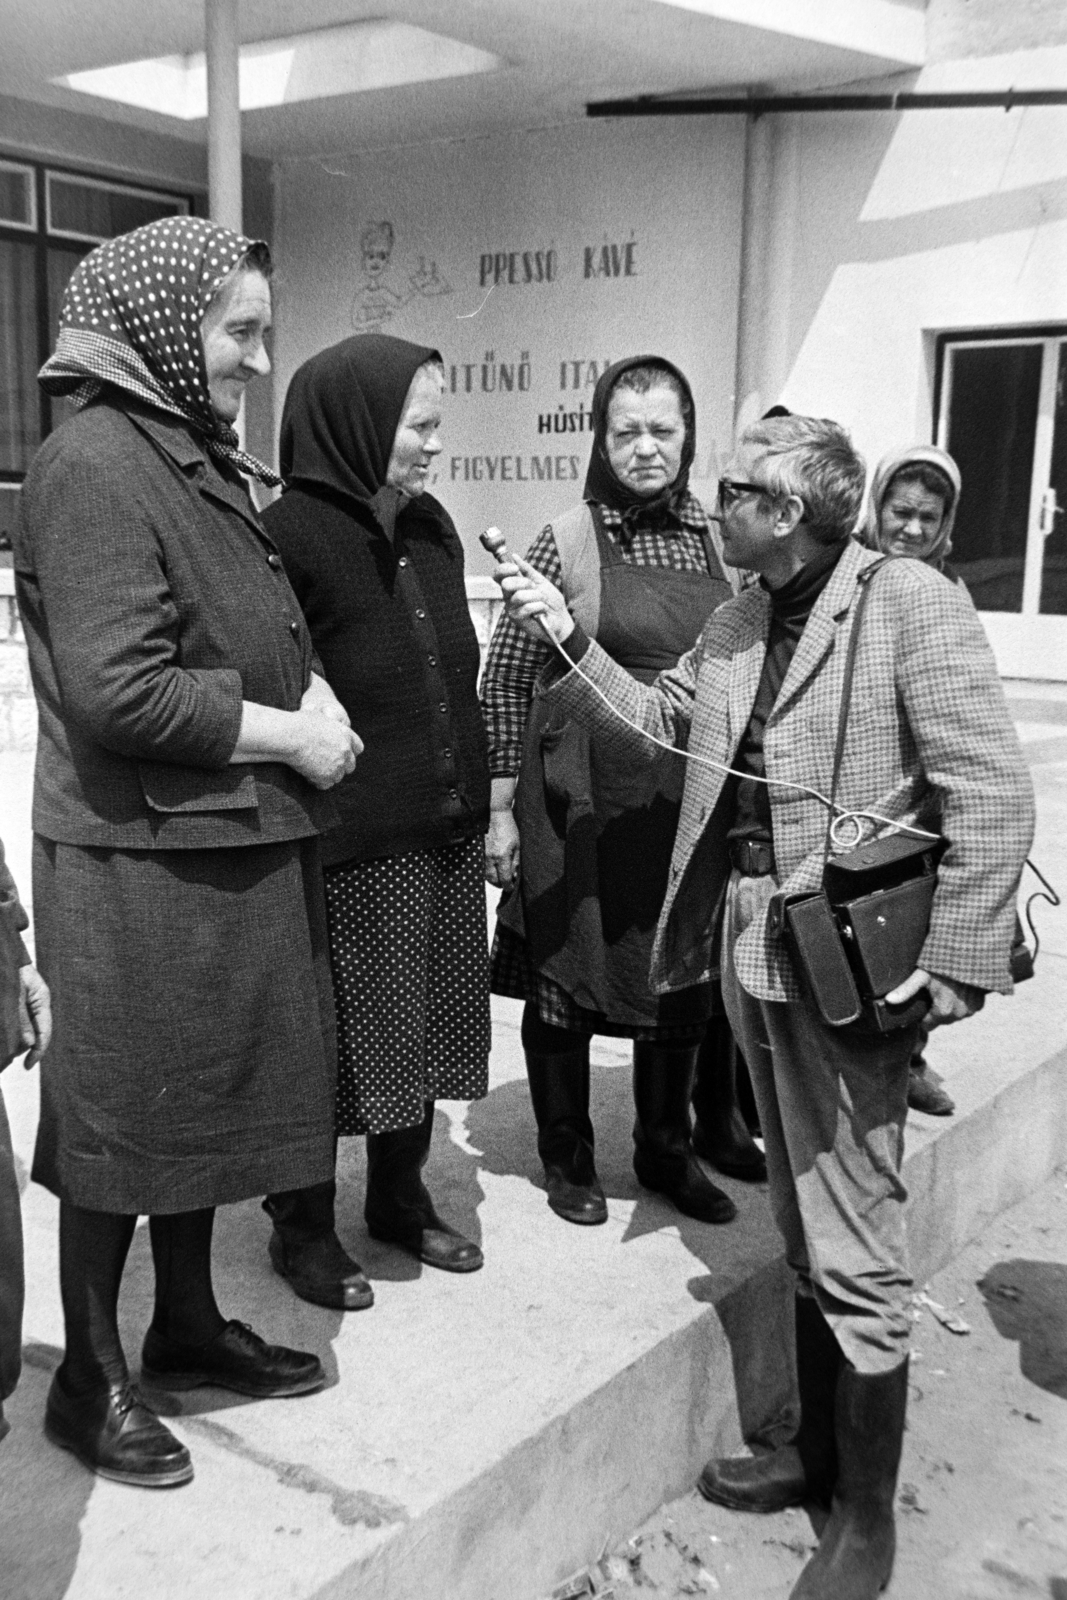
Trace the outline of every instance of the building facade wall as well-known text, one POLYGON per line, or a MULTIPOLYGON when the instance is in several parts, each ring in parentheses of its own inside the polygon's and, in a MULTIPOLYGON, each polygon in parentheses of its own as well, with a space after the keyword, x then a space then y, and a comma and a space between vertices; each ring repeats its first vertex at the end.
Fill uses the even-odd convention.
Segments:
POLYGON ((693 383, 699 424, 693 489, 709 501, 731 431, 737 327, 744 130, 737 119, 709 124, 585 123, 488 141, 452 142, 321 162, 284 164, 277 169, 275 211, 278 266, 275 412, 294 369, 317 349, 357 332, 382 331, 440 348, 447 372, 444 448, 431 488, 447 506, 464 537, 471 574, 487 573, 490 565, 475 536, 493 523, 521 550, 550 517, 579 500, 589 452, 590 403, 597 376, 610 361, 641 351, 658 352, 679 364, 693 383))

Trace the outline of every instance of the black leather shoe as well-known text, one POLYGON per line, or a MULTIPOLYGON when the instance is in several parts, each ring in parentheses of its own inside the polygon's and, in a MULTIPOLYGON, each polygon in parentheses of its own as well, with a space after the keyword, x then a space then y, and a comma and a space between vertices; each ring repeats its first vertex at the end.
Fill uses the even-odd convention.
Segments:
POLYGON ((276 1227, 269 1240, 268 1253, 274 1270, 288 1281, 297 1295, 308 1302, 333 1309, 351 1311, 366 1309, 374 1304, 374 1293, 359 1264, 348 1255, 335 1232, 316 1238, 299 1238, 288 1229, 276 1227))
POLYGON ((571 1223, 585 1226, 604 1224, 608 1219, 608 1209, 602 1188, 594 1172, 587 1182, 575 1182, 563 1169, 546 1164, 545 1171, 548 1205, 556 1215, 571 1223))
POLYGON ((808 1497, 806 1476, 799 1452, 793 1445, 785 1445, 764 1455, 746 1458, 719 1458, 708 1461, 696 1485, 704 1498, 734 1510, 764 1513, 771 1513, 803 1504, 808 1497))
POLYGON ((168 1488, 190 1482, 195 1474, 189 1452, 144 1402, 136 1388, 128 1382, 82 1396, 69 1396, 55 1375, 47 1399, 43 1431, 52 1443, 72 1453, 95 1474, 125 1484, 154 1488, 168 1488))
POLYGON ((484 1264, 484 1255, 480 1248, 434 1215, 431 1225, 425 1225, 420 1228, 397 1228, 381 1221, 373 1221, 367 1216, 367 1226, 371 1237, 379 1241, 396 1245, 408 1251, 424 1263, 446 1271, 458 1273, 469 1273, 480 1269, 484 1264))
POLYGON ((232 1319, 217 1336, 203 1345, 184 1345, 163 1336, 150 1326, 142 1351, 142 1376, 163 1388, 179 1390, 211 1385, 256 1398, 282 1398, 318 1391, 325 1383, 325 1371, 315 1355, 265 1343, 247 1324, 232 1319))

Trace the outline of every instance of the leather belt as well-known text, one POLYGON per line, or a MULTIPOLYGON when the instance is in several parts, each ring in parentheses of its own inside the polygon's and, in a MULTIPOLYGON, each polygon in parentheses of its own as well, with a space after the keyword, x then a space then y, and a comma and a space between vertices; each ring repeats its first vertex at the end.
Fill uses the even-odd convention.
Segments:
POLYGON ((758 840, 739 837, 728 840, 729 857, 731 864, 740 874, 747 876, 765 876, 775 872, 775 864, 772 844, 768 841, 758 840))

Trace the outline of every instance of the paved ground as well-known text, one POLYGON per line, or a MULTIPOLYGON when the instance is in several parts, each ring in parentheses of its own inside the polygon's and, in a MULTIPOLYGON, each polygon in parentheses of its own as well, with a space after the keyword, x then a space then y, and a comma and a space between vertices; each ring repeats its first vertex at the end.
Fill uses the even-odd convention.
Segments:
MULTIPOLYGON (((301 1304, 271 1273, 265 1256, 266 1222, 255 1201, 223 1209, 217 1231, 216 1274, 224 1307, 272 1337, 319 1353, 330 1377, 324 1393, 296 1403, 243 1404, 214 1390, 186 1396, 171 1423, 194 1451, 196 1481, 162 1498, 95 1480, 42 1439, 40 1413, 62 1338, 55 1265, 55 1201, 34 1184, 24 1190, 29 1286, 24 1377, 10 1409, 15 1429, 0 1451, 0 1600, 498 1600, 537 1600, 571 1569, 621 1540, 664 1495, 677 1495, 712 1449, 737 1446, 738 1410, 773 1399, 778 1373, 750 1365, 752 1289, 778 1251, 762 1189, 728 1183, 741 1211, 731 1228, 701 1228, 636 1186, 630 1165, 629 1051, 619 1040, 596 1043, 592 1107, 611 1220, 600 1230, 565 1228, 545 1210, 513 1001, 495 1005, 491 1095, 477 1105, 440 1107, 429 1180, 445 1211, 485 1243, 487 1268, 465 1281, 429 1271, 368 1239, 362 1225, 362 1141, 345 1141, 341 1171, 340 1230, 376 1285, 375 1311, 348 1319, 301 1304)), ((1019 1452, 1038 1437, 1064 1447, 1053 1421, 1063 1403, 1024 1386, 996 1406, 993 1370, 973 1364, 986 1339, 1015 1372, 1015 1350, 992 1333, 972 1282, 996 1260, 1067 1261, 1067 1245, 1009 1239, 992 1219, 1067 1157, 1064 1075, 1067 1071, 1067 917, 1039 908, 1045 947, 1036 979, 1011 1000, 992 1000, 979 1020, 936 1038, 932 1053, 961 1109, 951 1124, 909 1118, 910 1226, 916 1260, 943 1262, 955 1241, 982 1236, 987 1250, 958 1279, 974 1334, 957 1340, 923 1318, 906 1474, 922 1506, 903 1515, 898 1600, 1043 1594, 1067 1566, 1055 1554, 1056 1526, 1043 1511, 1017 1550, 1013 1530, 1038 1505, 1067 1507, 1062 1482, 1050 1486, 1019 1452), (955 1396, 960 1410, 922 1433, 934 1393, 955 1396), (995 1448, 960 1427, 958 1417, 986 1412, 995 1448), (941 1515, 956 1496, 974 1503, 970 1523, 941 1515)), ((641 1574, 651 1593, 671 1536, 689 1543, 724 1593, 785 1596, 811 1531, 803 1517, 750 1525, 682 1500, 641 1544, 641 1574)), ((1011 699, 1040 796, 1037 858, 1060 886, 1067 881, 1067 687, 1013 686, 1011 699)), ((30 756, 0 754, 0 826, 19 885, 28 890, 30 756)), ((139 1229, 124 1287, 121 1326, 134 1360, 152 1303, 145 1228, 139 1229)), ((12 1068, 3 1084, 24 1176, 34 1139, 37 1076, 12 1068)), ((683 1577, 716 1592, 689 1561, 683 1577)))
MULTIPOLYGON (((986 1237, 966 1249, 926 1286, 932 1299, 967 1323, 970 1334, 950 1333, 927 1308, 916 1310, 909 1417, 898 1499, 898 1562, 887 1600, 1067 1600, 1067 1171, 1064 1167, 1034 1195, 999 1218, 986 1237)), ((811 1522, 802 1510, 759 1519, 742 1517, 708 1504, 694 1492, 667 1505, 597 1567, 587 1582, 564 1585, 555 1593, 614 1595, 616 1600, 712 1595, 731 1600, 783 1600, 817 1539, 811 1522)))

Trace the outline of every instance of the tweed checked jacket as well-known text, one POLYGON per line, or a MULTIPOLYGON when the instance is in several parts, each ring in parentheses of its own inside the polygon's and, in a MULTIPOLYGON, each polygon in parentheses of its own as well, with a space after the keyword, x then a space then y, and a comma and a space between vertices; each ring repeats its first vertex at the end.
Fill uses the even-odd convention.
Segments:
MULTIPOLYGON (((920 964, 930 972, 990 991, 1011 992, 1009 957, 1019 876, 1032 838, 1034 811, 1031 782, 980 621, 967 593, 918 561, 897 558, 873 576, 855 664, 849 725, 837 796, 839 805, 938 830, 948 839, 920 964)), ((765 729, 764 752, 779 882, 786 893, 815 889, 821 883, 827 810, 818 799, 778 785, 789 781, 829 792, 845 660, 862 570, 880 557, 850 541, 812 611, 765 729)), ((770 623, 769 596, 755 586, 715 611, 693 649, 649 687, 637 683, 593 643, 580 659, 581 669, 626 717, 650 733, 696 756, 729 765, 748 724, 762 671, 770 623)), ((654 993, 679 989, 712 977, 721 904, 730 869, 725 842, 733 811, 724 774, 689 761, 668 886, 653 948, 651 982, 654 993)), ((743 988, 761 999, 788 1001, 803 997, 786 950, 770 933, 765 915, 744 931, 733 954, 743 988)), ((543 689, 612 748, 641 760, 655 747, 617 719, 576 671, 553 677, 550 671, 543 689)))

